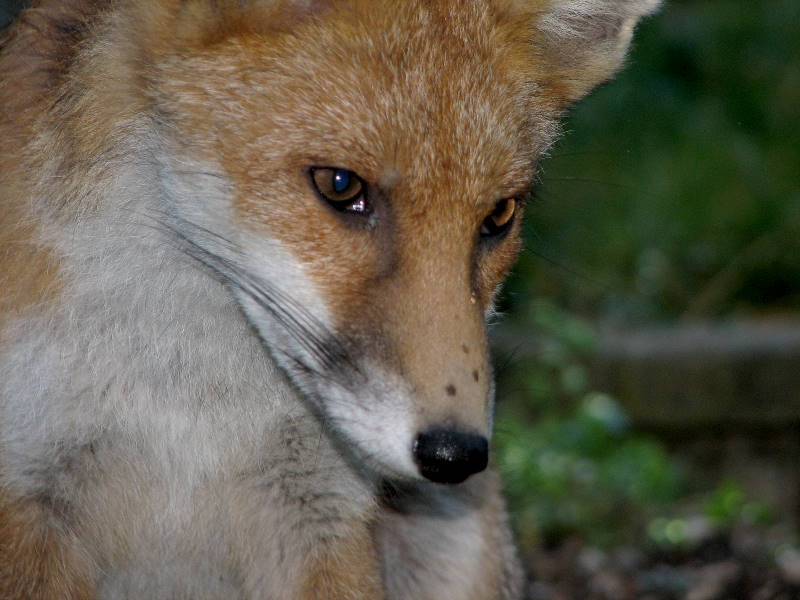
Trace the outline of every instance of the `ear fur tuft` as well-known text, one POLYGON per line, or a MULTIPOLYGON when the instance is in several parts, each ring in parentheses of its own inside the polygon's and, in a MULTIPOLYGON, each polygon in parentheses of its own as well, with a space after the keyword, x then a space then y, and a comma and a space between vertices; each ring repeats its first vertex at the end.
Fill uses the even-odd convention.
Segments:
POLYGON ((545 2, 533 0, 514 0, 518 9, 526 11, 531 15, 534 32, 533 38, 535 50, 548 74, 547 81, 543 83, 556 94, 564 105, 572 104, 614 74, 622 63, 630 43, 635 25, 643 17, 654 12, 660 4, 660 0, 549 0, 545 2))

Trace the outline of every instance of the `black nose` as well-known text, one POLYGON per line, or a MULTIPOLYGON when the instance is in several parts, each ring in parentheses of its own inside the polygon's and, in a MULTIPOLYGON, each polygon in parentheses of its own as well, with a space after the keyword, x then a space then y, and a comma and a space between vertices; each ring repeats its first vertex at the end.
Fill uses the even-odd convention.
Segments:
POLYGON ((485 469, 488 462, 488 441, 484 436, 443 428, 433 428, 418 435, 413 448, 414 457, 421 473, 425 478, 438 483, 460 483, 473 474, 485 469))

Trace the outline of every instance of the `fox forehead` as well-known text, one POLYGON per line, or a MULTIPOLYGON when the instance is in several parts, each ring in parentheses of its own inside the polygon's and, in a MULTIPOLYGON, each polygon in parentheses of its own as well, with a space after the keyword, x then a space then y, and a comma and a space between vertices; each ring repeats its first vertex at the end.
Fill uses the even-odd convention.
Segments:
POLYGON ((375 1, 334 2, 283 29, 247 23, 163 61, 155 99, 190 155, 219 166, 232 185, 231 214, 235 228, 252 234, 247 251, 253 256, 268 256, 272 245, 283 247, 307 277, 315 296, 331 316, 330 327, 411 373, 411 362, 438 364, 435 356, 460 352, 462 342, 450 338, 471 320, 468 346, 475 348, 473 369, 485 386, 483 316, 520 247, 519 217, 503 239, 488 251, 478 249, 480 226, 501 199, 526 195, 533 180, 535 159, 557 135, 557 101, 548 99, 538 84, 529 31, 487 2, 375 1), (312 166, 350 169, 366 181, 374 197, 385 208, 370 235, 357 235, 314 196, 307 173, 312 166), (419 339, 441 339, 445 348, 422 353, 415 349, 419 339), (405 314, 413 308, 425 306, 425 315, 405 314))
POLYGON ((176 111, 201 118, 189 128, 202 138, 198 145, 215 140, 227 167, 247 164, 248 177, 271 176, 258 170, 280 163, 283 168, 322 164, 352 169, 370 181, 388 188, 402 182, 416 188, 457 189, 477 203, 520 193, 531 183, 533 161, 556 137, 557 102, 549 100, 538 87, 528 37, 503 14, 484 2, 391 2, 339 2, 293 25, 288 32, 253 32, 250 26, 234 32, 180 63, 185 76, 166 71, 169 89, 182 105, 176 111), (203 122, 228 125, 213 132, 204 131, 203 122), (216 115, 200 115, 208 110, 213 105, 216 115))

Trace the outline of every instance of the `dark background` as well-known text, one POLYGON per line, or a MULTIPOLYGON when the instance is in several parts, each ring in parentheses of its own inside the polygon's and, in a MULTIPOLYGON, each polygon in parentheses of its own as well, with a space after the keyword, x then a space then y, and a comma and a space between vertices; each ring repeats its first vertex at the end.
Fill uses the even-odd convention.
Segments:
POLYGON ((26 3, 12 0, 0 0, 0 30, 11 21, 13 17, 17 14, 26 3))

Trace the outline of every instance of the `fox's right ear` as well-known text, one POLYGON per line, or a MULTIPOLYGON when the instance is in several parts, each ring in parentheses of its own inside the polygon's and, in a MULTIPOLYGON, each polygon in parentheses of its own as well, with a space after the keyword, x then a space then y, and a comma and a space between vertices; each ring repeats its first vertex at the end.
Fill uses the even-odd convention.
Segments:
POLYGON ((640 18, 655 11, 662 0, 511 0, 511 8, 524 14, 533 30, 532 40, 537 61, 543 68, 544 78, 540 83, 565 106, 577 101, 599 84, 610 78, 622 64, 631 39, 634 27, 640 18))

